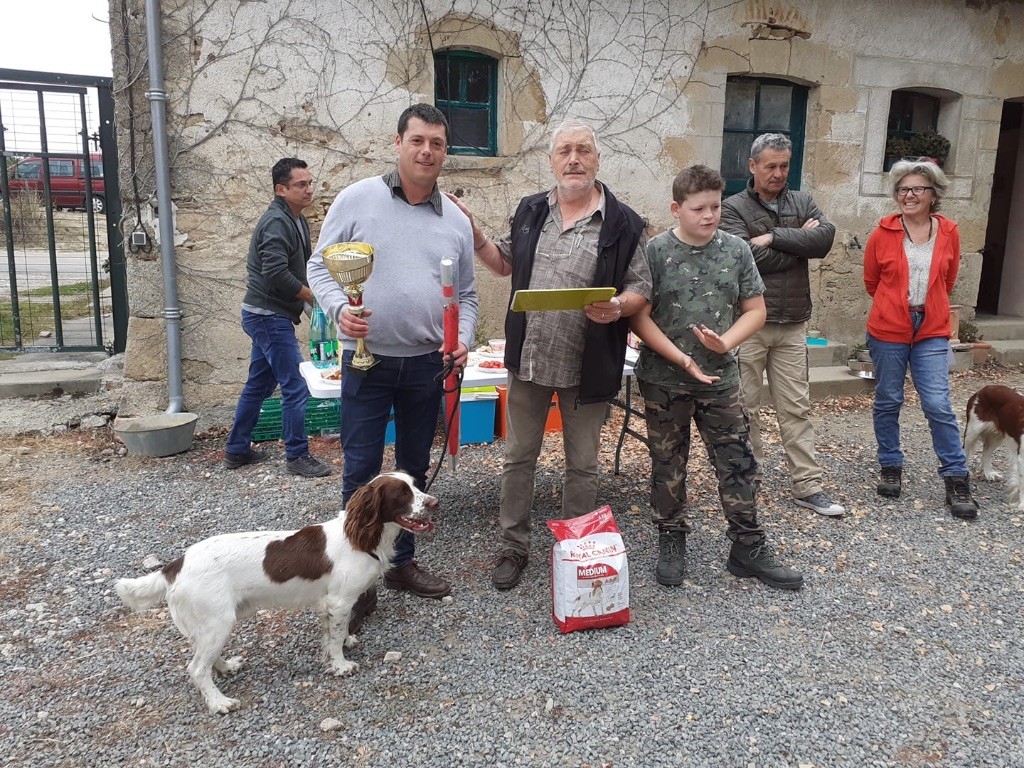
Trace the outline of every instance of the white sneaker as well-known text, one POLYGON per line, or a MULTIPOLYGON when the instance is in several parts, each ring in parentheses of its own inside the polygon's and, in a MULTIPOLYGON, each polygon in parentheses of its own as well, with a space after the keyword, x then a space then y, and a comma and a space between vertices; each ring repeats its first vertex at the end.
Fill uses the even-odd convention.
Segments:
POLYGON ((832 501, 822 490, 806 497, 793 499, 798 506, 810 509, 821 515, 835 517, 840 517, 845 515, 846 511, 844 507, 832 501))

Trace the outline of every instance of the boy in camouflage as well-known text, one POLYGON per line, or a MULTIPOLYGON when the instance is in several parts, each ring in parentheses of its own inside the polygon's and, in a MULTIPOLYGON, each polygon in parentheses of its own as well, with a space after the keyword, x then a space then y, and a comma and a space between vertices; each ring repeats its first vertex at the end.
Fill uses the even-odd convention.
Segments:
POLYGON ((644 342, 635 371, 644 399, 652 473, 653 520, 659 527, 659 558, 655 575, 658 583, 671 587, 682 583, 685 571, 685 535, 692 530, 686 518, 686 469, 690 448, 690 420, 695 422, 718 477, 720 497, 728 524, 727 537, 733 542, 726 568, 737 577, 753 576, 776 588, 799 589, 804 577, 778 562, 756 517, 754 480, 757 467, 750 444, 748 418, 741 402, 737 364, 733 350, 765 323, 764 287, 747 242, 718 229, 724 181, 718 172, 698 164, 682 170, 674 180, 671 210, 679 225, 653 238, 646 247, 653 280, 652 301, 629 321, 632 330, 644 342))

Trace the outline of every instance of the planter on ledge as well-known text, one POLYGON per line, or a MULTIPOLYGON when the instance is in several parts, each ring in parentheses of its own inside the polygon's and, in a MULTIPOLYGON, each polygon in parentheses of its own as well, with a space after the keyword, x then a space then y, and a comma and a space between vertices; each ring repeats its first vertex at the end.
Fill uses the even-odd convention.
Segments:
POLYGON ((873 364, 870 360, 864 361, 852 357, 848 362, 850 373, 860 378, 869 379, 873 380, 875 377, 873 364))
POLYGON ((973 362, 975 366, 982 365, 986 363, 990 357, 992 346, 989 342, 981 341, 971 342, 973 351, 973 362))

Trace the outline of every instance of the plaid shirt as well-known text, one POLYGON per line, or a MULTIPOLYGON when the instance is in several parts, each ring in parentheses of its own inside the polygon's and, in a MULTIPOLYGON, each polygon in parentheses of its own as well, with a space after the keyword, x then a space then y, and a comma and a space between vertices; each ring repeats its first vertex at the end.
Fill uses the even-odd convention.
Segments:
MULTIPOLYGON (((537 243, 530 283, 530 289, 547 289, 588 287, 592 285, 597 261, 600 230, 605 217, 606 199, 603 187, 599 186, 601 192, 598 205, 594 212, 564 231, 555 189, 548 196, 549 213, 537 243)), ((587 317, 582 310, 534 312, 529 313, 519 370, 516 374, 521 380, 530 381, 542 386, 561 388, 577 387, 580 383, 587 317)), ((649 299, 651 294, 651 275, 646 256, 646 238, 642 236, 625 277, 624 289, 649 299)), ((496 244, 503 258, 511 264, 511 230, 498 240, 496 244)))

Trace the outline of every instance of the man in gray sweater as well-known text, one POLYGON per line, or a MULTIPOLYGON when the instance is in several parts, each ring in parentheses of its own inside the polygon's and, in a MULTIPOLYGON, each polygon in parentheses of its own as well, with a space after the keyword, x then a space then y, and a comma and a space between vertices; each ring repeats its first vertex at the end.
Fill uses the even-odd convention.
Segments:
POLYGON ((752 176, 746 189, 726 199, 722 205, 721 230, 748 240, 764 285, 767 320, 763 328, 738 347, 742 397, 750 418, 751 442, 758 465, 758 482, 762 477, 764 457, 758 415, 764 372, 777 413, 782 443, 787 457, 795 503, 825 516, 842 516, 846 510, 826 495, 821 484, 822 470, 815 457, 813 426, 810 419, 809 375, 806 342, 806 323, 812 311, 808 260, 825 258, 832 246, 836 231, 807 192, 789 190, 787 182, 792 152, 792 140, 781 134, 763 134, 753 141, 748 165, 752 176))
POLYGON ((309 226, 301 212, 313 200, 312 178, 305 162, 295 158, 284 158, 273 166, 272 175, 275 197, 255 227, 247 258, 247 289, 242 304, 242 328, 252 339, 248 379, 238 402, 232 427, 227 440, 223 467, 233 469, 262 460, 265 455, 251 448, 251 438, 263 402, 279 385, 281 390, 282 436, 285 446, 287 472, 301 476, 316 477, 330 475, 330 468, 310 455, 305 430, 305 410, 309 393, 299 369, 301 357, 294 327, 300 323, 304 304, 312 301, 313 295, 306 281, 306 265, 311 253, 309 226))
MULTIPOLYGON (((442 367, 443 320, 440 264, 444 257, 455 261, 460 312, 459 346, 450 363, 463 366, 474 337, 477 315, 477 300, 473 267, 473 236, 469 220, 436 186, 448 146, 448 127, 445 115, 432 105, 416 104, 401 113, 395 143, 398 159, 396 170, 351 184, 339 194, 328 210, 309 269, 310 285, 323 309, 336 321, 342 346, 341 439, 344 453, 343 502, 381 471, 389 413, 394 408, 396 466, 411 475, 420 489, 424 489, 441 401, 442 367), (348 298, 323 265, 322 250, 331 244, 355 241, 368 242, 375 250, 373 272, 363 285, 364 312, 360 317, 348 311, 348 298), (363 376, 353 373, 350 363, 358 339, 363 337, 378 362, 363 376)), ((391 569, 385 574, 385 586, 439 599, 450 593, 450 583, 424 570, 414 560, 414 538, 404 530, 397 541, 391 569)))

